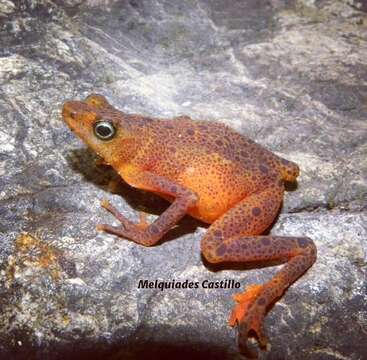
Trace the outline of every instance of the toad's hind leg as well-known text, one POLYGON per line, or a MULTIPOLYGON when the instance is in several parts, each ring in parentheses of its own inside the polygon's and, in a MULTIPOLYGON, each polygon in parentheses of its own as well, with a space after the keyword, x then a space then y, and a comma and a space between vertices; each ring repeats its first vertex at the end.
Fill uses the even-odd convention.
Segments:
POLYGON ((245 292, 234 297, 238 304, 234 307, 229 321, 231 326, 238 326, 238 340, 241 352, 250 356, 256 355, 247 348, 247 339, 251 330, 255 333, 262 348, 266 345, 266 338, 262 329, 262 323, 268 306, 276 301, 292 283, 306 271, 316 261, 316 247, 311 239, 303 237, 253 236, 261 233, 271 224, 279 209, 283 192, 283 186, 278 184, 248 197, 229 210, 210 227, 201 244, 202 252, 208 261, 213 263, 226 262, 271 262, 278 261, 287 263, 269 281, 261 285, 250 285, 245 292))

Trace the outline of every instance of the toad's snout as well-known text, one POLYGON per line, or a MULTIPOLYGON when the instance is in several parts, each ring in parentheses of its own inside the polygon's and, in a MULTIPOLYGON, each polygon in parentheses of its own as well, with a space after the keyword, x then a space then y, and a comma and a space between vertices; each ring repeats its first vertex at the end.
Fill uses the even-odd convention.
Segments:
POLYGON ((81 128, 88 127, 93 123, 97 116, 96 112, 91 109, 89 105, 82 102, 76 101, 66 101, 63 105, 62 112, 62 116, 64 120, 72 130, 77 130, 77 128, 81 128))
POLYGON ((68 101, 63 104, 62 113, 62 115, 65 120, 69 119, 67 118, 75 119, 77 115, 82 109, 80 102, 74 101, 68 101))

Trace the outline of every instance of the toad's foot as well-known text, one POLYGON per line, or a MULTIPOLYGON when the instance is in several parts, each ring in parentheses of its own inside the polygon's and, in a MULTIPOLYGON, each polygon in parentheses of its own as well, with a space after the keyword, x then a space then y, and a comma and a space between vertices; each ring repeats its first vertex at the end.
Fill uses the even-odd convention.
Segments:
MULTIPOLYGON (((101 206, 109 212, 125 227, 131 226, 132 223, 122 214, 113 206, 111 204, 107 199, 103 199, 101 202, 101 206)), ((144 231, 149 225, 147 221, 147 214, 143 212, 139 211, 139 222, 133 225, 144 231)), ((97 226, 100 227, 100 225, 97 226)))
POLYGON ((265 305, 266 300, 260 296, 264 287, 263 285, 250 285, 245 292, 234 295, 234 300, 238 303, 232 311, 229 321, 229 325, 233 327, 237 325, 238 327, 238 341, 239 347, 242 353, 252 358, 257 357, 257 353, 254 351, 248 348, 247 341, 252 331, 256 336, 261 348, 265 348, 267 344, 267 339, 262 328, 262 323, 265 315, 266 303, 265 305))
POLYGON ((146 214, 141 212, 139 214, 139 222, 135 224, 130 221, 113 206, 110 203, 107 199, 101 200, 101 206, 109 212, 121 223, 122 227, 114 227, 109 225, 103 224, 97 224, 97 231, 103 231, 115 234, 116 232, 119 236, 123 236, 129 239, 134 236, 138 232, 144 231, 149 225, 147 222, 146 214))

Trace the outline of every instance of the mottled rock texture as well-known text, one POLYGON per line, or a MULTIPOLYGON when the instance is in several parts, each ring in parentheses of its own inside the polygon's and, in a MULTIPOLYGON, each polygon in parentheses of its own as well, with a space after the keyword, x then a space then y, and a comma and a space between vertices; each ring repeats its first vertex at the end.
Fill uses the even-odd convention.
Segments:
POLYGON ((152 195, 132 189, 122 183, 111 193, 107 184, 117 176, 110 170, 94 164, 94 156, 66 127, 60 118, 60 107, 65 99, 83 97, 92 92, 103 93, 116 106, 126 111, 164 117, 186 114, 196 119, 219 120, 300 165, 302 172, 297 188, 287 194, 281 214, 271 232, 275 234, 308 235, 317 242, 319 258, 313 268, 292 287, 267 316, 266 325, 271 342, 271 351, 260 354, 261 359, 365 359, 367 352, 367 50, 367 4, 360 0, 178 1, 48 0, 18 1, 0 0, 0 348, 0 358, 23 359, 53 359, 88 355, 89 359, 184 358, 237 359, 235 332, 226 325, 235 289, 154 290, 137 288, 139 279, 213 280, 234 279, 243 286, 268 279, 276 268, 219 271, 202 262, 198 244, 205 230, 203 224, 188 218, 170 232, 159 246, 147 248, 95 231, 95 223, 114 221, 99 205, 100 198, 109 198, 128 218, 137 219, 137 209, 157 215, 165 209, 166 203, 152 195))

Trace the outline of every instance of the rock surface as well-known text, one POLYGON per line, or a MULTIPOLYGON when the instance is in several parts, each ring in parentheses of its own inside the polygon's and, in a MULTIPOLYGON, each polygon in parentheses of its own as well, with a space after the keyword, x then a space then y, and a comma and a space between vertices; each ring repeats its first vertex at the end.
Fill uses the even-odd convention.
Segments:
POLYGON ((133 220, 140 209, 158 216, 167 205, 162 200, 121 183, 113 195, 108 189, 109 181, 117 176, 112 171, 95 165, 94 157, 66 127, 60 117, 60 107, 66 98, 82 98, 92 92, 103 93, 116 106, 126 111, 164 117, 186 114, 197 119, 220 120, 301 166, 302 172, 296 191, 288 191, 280 217, 270 232, 282 235, 308 235, 317 242, 319 258, 313 268, 292 287, 267 316, 266 324, 272 351, 259 354, 261 359, 364 359, 367 352, 367 225, 367 7, 365 2, 348 0, 190 1, 38 0, 19 1, 1 0, 0 8, 0 358, 33 359, 79 358, 85 354, 91 359, 184 358, 237 359, 235 332, 226 325, 235 289, 138 289, 138 280, 189 280, 193 281, 235 279, 243 286, 268 279, 276 268, 218 271, 202 261, 198 245, 206 227, 188 218, 170 232, 159 246, 147 249, 95 230, 95 223, 114 221, 99 205, 99 199, 108 198, 133 220))

